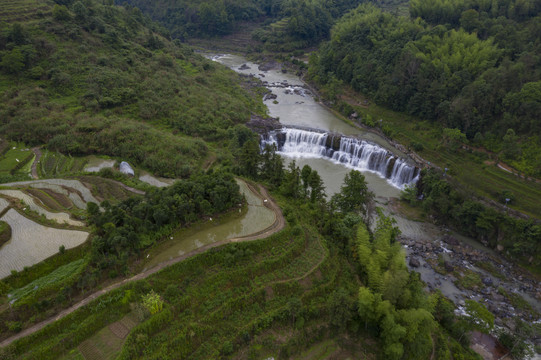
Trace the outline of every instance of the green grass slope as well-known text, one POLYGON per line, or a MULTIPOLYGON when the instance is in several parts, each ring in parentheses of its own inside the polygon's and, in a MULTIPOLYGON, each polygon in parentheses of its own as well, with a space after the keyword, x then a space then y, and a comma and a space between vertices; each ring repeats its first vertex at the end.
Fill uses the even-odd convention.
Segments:
POLYGON ((250 92, 243 89, 236 74, 211 62, 179 43, 170 42, 157 32, 158 27, 142 16, 139 10, 103 5, 101 1, 68 2, 67 6, 56 4, 52 1, 41 1, 31 9, 26 0, 16 0, 0 7, 0 11, 7 14, 0 23, 0 132, 11 140, 22 141, 32 146, 44 144, 53 149, 70 155, 103 154, 120 157, 161 175, 176 176, 187 176, 212 153, 208 143, 226 139, 229 127, 246 122, 253 112, 264 114, 263 104, 250 92))

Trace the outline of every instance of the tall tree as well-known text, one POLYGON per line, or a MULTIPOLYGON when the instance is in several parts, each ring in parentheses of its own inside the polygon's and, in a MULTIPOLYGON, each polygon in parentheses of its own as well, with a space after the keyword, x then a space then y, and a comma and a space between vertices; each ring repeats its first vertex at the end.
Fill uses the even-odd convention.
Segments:
POLYGON ((372 194, 368 189, 365 178, 358 170, 353 170, 345 175, 344 183, 341 188, 340 193, 334 195, 332 199, 342 213, 354 212, 359 213, 365 216, 367 215, 368 204, 372 198, 372 194))

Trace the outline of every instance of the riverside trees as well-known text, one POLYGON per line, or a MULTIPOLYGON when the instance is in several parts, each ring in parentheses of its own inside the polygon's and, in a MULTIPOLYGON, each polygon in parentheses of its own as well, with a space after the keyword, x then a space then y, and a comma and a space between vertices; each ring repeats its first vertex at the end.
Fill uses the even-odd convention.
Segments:
POLYGON ((395 110, 406 112, 437 123, 443 128, 458 129, 470 140, 500 154, 514 166, 530 175, 541 176, 538 152, 532 150, 540 148, 541 113, 539 60, 541 55, 540 38, 540 7, 538 3, 527 1, 488 2, 455 0, 445 1, 415 0, 410 4, 410 19, 392 15, 373 6, 364 4, 342 17, 332 29, 330 41, 323 44, 311 59, 309 71, 311 78, 322 85, 330 87, 337 81, 341 81, 374 100, 395 110), (504 138, 510 130, 517 135, 514 148, 510 150, 504 138))

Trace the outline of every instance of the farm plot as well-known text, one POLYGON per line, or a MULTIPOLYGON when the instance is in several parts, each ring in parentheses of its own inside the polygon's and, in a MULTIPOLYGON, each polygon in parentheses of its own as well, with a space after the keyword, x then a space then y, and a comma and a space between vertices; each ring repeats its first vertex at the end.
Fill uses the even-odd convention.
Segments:
POLYGON ((77 178, 89 188, 92 189, 92 193, 95 195, 98 200, 106 200, 114 202, 123 200, 128 198, 134 195, 134 192, 130 191, 128 187, 121 183, 110 179, 94 176, 81 176, 77 178))
POLYGON ((72 278, 76 278, 84 268, 85 264, 85 259, 79 259, 60 267, 48 274, 33 281, 21 288, 16 289, 10 292, 8 296, 11 304, 30 296, 31 296, 37 292, 42 292, 48 289, 53 289, 58 288, 58 284, 62 283, 66 280, 72 278))
MULTIPOLYGON (((85 205, 80 207, 76 202, 75 206, 82 208, 85 208, 87 202, 99 203, 99 201, 92 195, 91 191, 78 180, 56 179, 45 179, 41 180, 37 180, 17 182, 2 184, 2 186, 23 186, 27 185, 33 187, 42 188, 46 188, 50 186, 58 186, 50 189, 55 190, 61 187, 71 188, 77 191, 82 199, 85 203, 85 205)), ((75 203, 74 199, 70 195, 70 199, 75 203)))
POLYGON ((69 214, 64 212, 51 212, 36 203, 35 199, 31 196, 19 190, 0 190, 0 194, 6 195, 15 198, 22 200, 33 211, 45 216, 47 219, 56 221, 60 224, 66 223, 70 225, 79 226, 84 226, 86 225, 82 222, 71 219, 69 214))
POLYGON ((33 152, 29 149, 20 144, 10 143, 11 148, 3 155, 0 158, 0 175, 5 175, 10 174, 14 172, 23 173, 29 173, 31 167, 27 164, 31 164, 31 160, 34 156, 33 152))
POLYGON ((45 151, 39 162, 38 170, 39 170, 40 177, 46 177, 59 176, 78 173, 82 171, 88 161, 87 158, 84 158, 67 156, 57 152, 45 151))
POLYGON ((87 172, 98 172, 102 169, 107 168, 112 168, 114 165, 116 161, 114 160, 109 160, 91 156, 89 157, 88 158, 88 162, 86 166, 85 166, 83 170, 87 172))
POLYGON ((104 328, 90 338, 79 345, 78 349, 86 360, 100 359, 114 359, 120 352, 126 337, 129 333, 131 329, 137 325, 140 321, 131 313, 120 320, 104 328))
POLYGON ((69 201, 76 207, 80 209, 86 209, 86 202, 80 194, 78 190, 70 187, 44 182, 49 180, 43 180, 41 181, 29 184, 30 187, 38 189, 45 192, 54 198, 58 202, 62 204, 65 208, 69 208, 69 201), (69 199, 62 199, 62 197, 66 197, 69 199))
POLYGON ((11 225, 12 235, 11 240, 4 245, 0 250, 0 279, 10 275, 11 270, 23 270, 25 266, 31 266, 57 253, 62 245, 67 249, 75 247, 85 242, 88 237, 89 233, 84 231, 59 229, 47 227, 39 224, 21 215, 12 208, 0 219, 11 225))

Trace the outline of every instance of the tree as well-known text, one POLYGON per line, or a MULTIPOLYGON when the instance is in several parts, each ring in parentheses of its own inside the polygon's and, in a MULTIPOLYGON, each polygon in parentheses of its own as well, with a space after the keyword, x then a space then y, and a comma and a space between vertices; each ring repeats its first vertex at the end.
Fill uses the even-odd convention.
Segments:
POLYGON ((240 153, 239 161, 241 168, 241 173, 245 175, 249 176, 253 178, 257 178, 260 159, 260 151, 259 144, 256 140, 252 139, 245 142, 242 146, 240 153))
MULTIPOLYGON (((473 300, 467 299, 465 302, 465 309, 466 315, 461 317, 460 320, 456 326, 460 329, 460 336, 458 340, 460 342, 469 331, 476 330, 488 334, 494 325, 494 315, 483 305, 473 300)), ((465 339, 469 339, 466 336, 465 339)))
POLYGON ((306 198, 309 194, 308 188, 309 186, 309 179, 312 172, 312 168, 308 165, 304 165, 301 171, 301 177, 303 184, 303 192, 302 196, 306 198))
POLYGON ((356 212, 366 216, 369 202, 372 198, 372 194, 368 189, 365 178, 358 170, 353 170, 345 175, 344 183, 341 187, 340 193, 334 195, 331 201, 335 202, 339 210, 343 213, 352 212, 356 212))
POLYGON ((516 159, 520 154, 520 148, 518 142, 518 137, 513 129, 508 129, 506 133, 503 138, 503 148, 502 153, 505 158, 512 160, 516 159))
POLYGON ((528 343, 528 339, 537 338, 541 335, 541 324, 537 323, 529 324, 515 317, 515 328, 512 333, 503 329, 499 330, 499 334, 498 339, 502 345, 508 349, 510 355, 515 359, 530 359, 534 354, 528 343))
POLYGON ((66 6, 58 4, 54 6, 53 11, 53 18, 58 21, 67 21, 71 19, 71 15, 69 11, 66 6))
POLYGON ((466 135, 456 128, 452 129, 448 128, 443 128, 443 139, 444 145, 451 149, 452 151, 456 151, 461 145, 467 143, 466 135))
POLYGON ((365 329, 367 329, 368 325, 375 322, 377 320, 375 314, 376 299, 375 295, 371 291, 371 290, 366 287, 360 287, 358 297, 358 312, 361 319, 364 320, 365 325, 365 329))
POLYGON ((301 313, 302 307, 302 303, 300 299, 296 297, 291 297, 287 304, 287 312, 290 317, 291 317, 292 325, 294 325, 297 318, 301 313))
POLYGON ((366 226, 364 223, 360 223, 358 227, 357 234, 357 252, 358 260, 362 268, 366 269, 370 260, 371 252, 370 235, 366 226))
POLYGON ((308 181, 309 184, 311 189, 310 195, 310 199, 312 203, 322 201, 326 196, 325 191, 324 184, 322 180, 317 171, 313 170, 310 174, 308 181))
POLYGON ((284 177, 283 182, 282 180, 281 190, 284 195, 289 196, 297 199, 300 195, 300 188, 301 184, 300 173, 300 169, 296 166, 296 162, 293 160, 289 165, 284 177))
POLYGON ((79 1, 78 1, 73 4, 73 12, 75 13, 76 17, 77 20, 80 21, 86 19, 87 15, 87 8, 79 1))
POLYGON ((347 324, 352 317, 353 304, 347 291, 343 288, 339 288, 339 289, 332 292, 328 299, 327 304, 329 308, 330 318, 330 324, 338 330, 339 332, 343 332, 346 328, 347 324))

